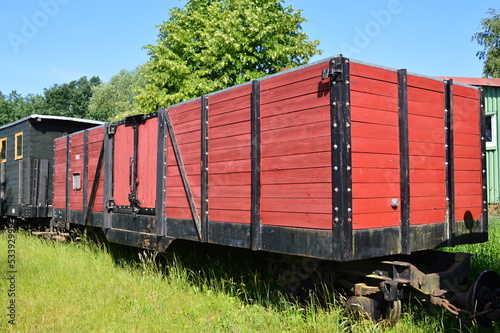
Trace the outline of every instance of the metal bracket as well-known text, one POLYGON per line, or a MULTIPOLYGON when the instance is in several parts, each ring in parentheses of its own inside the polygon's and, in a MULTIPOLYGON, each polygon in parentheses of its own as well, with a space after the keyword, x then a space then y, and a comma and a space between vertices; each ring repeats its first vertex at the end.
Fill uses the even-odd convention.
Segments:
POLYGON ((116 130, 116 125, 112 124, 108 124, 110 125, 106 126, 106 134, 109 136, 111 136, 115 134, 116 130))
POLYGON ((322 79, 332 78, 332 80, 339 81, 341 81, 342 68, 330 68, 328 69, 323 69, 322 72, 322 79))
POLYGON ((112 198, 108 200, 107 199, 106 206, 106 210, 109 211, 113 211, 113 210, 115 207, 116 206, 113 198, 112 198))

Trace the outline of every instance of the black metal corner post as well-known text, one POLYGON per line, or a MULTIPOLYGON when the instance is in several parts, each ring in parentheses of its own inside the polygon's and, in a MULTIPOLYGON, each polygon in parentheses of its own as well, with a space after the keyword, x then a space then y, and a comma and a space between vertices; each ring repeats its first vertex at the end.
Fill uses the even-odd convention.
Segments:
POLYGON ((409 151, 408 122, 408 98, 407 75, 407 69, 401 69, 397 71, 398 81, 398 109, 400 160, 400 201, 401 217, 400 226, 401 248, 401 253, 406 254, 410 254, 411 250, 410 233, 411 235, 410 224, 410 174, 409 151))
POLYGON ((332 245, 334 259, 344 261, 351 260, 353 256, 352 204, 351 139, 350 98, 350 60, 341 56, 333 58, 330 62, 329 74, 331 89, 331 109, 332 131, 331 130, 332 173, 333 225, 332 223, 333 239, 332 245))
POLYGON ((66 137, 66 201, 65 210, 66 208, 65 217, 65 222, 69 224, 71 217, 70 209, 71 209, 70 205, 71 185, 71 138, 69 134, 66 137))
POLYGON ((165 108, 158 108, 158 135, 156 177, 156 205, 155 209, 156 215, 156 236, 161 237, 167 234, 166 216, 165 211, 166 189, 166 168, 167 154, 166 150, 167 146, 166 141, 166 132, 165 113, 167 112, 165 108))
POLYGON ((483 235, 486 235, 485 242, 487 240, 488 226, 488 215, 487 182, 487 171, 486 148, 486 136, 485 138, 486 130, 485 101, 484 90, 482 87, 479 89, 480 113, 480 119, 481 143, 481 159, 482 181, 482 206, 483 210, 482 215, 482 231, 483 235))
POLYGON ((208 242, 209 238, 209 229, 208 227, 209 221, 208 208, 209 210, 208 193, 209 183, 208 185, 209 176, 208 163, 209 159, 208 146, 208 112, 209 104, 208 97, 204 95, 201 98, 201 242, 208 242))
POLYGON ((446 160, 446 193, 448 217, 446 222, 447 226, 447 246, 454 246, 454 234, 455 212, 455 191, 454 186, 455 182, 454 172, 455 168, 454 163, 454 145, 453 106, 453 80, 444 80, 444 101, 445 123, 445 146, 446 152, 445 156, 446 160))
POLYGON ((254 251, 262 249, 261 207, 261 137, 260 114, 260 81, 254 80, 252 83, 251 108, 251 168, 252 172, 251 177, 251 247, 254 251))
POLYGON ((112 210, 114 206, 113 191, 113 182, 114 178, 113 173, 114 137, 115 132, 116 128, 116 125, 108 122, 105 126, 104 141, 104 219, 103 228, 106 230, 112 228, 112 210))
POLYGON ((82 223, 86 223, 84 222, 88 220, 87 214, 89 213, 88 210, 88 130, 84 130, 83 153, 83 182, 82 186, 83 194, 83 210, 82 223))

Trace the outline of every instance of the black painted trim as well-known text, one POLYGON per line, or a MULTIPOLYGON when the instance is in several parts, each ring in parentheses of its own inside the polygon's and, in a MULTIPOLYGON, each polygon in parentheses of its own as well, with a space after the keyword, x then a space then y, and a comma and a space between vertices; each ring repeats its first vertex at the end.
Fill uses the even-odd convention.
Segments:
POLYGON ((445 156, 446 162, 446 191, 448 215, 447 222, 447 237, 449 246, 453 246, 455 243, 454 237, 455 213, 455 192, 454 187, 455 181, 454 172, 455 168, 454 157, 454 141, 453 110, 453 80, 444 80, 444 101, 445 123, 445 142, 446 152, 445 156))
POLYGON ((407 69, 401 69, 397 71, 398 79, 398 100, 399 134, 400 158, 400 199, 401 219, 400 223, 401 227, 401 253, 406 254, 411 254, 410 229, 410 174, 409 151, 408 122, 408 100, 407 77, 407 69))
POLYGON ((261 135, 260 112, 260 81, 256 80, 252 82, 251 111, 251 162, 252 166, 251 181, 251 244, 252 250, 260 250, 262 247, 261 211, 261 135))
POLYGON ((198 215, 194 199, 188 179, 184 164, 183 163, 178 144, 168 111, 165 114, 165 118, 168 131, 169 135, 176 159, 178 167, 180 173, 184 188, 189 204, 192 217, 197 231, 198 237, 201 242, 202 238, 202 229, 200 216, 198 215))
POLYGON ((208 163, 209 159, 208 144, 208 110, 209 104, 208 97, 204 95, 201 98, 201 242, 207 242, 209 238, 209 233, 208 222, 209 218, 208 213, 209 206, 208 197, 209 180, 208 163))
POLYGON ((69 134, 66 138, 66 203, 65 205, 66 209, 65 222, 69 222, 71 217, 70 205, 71 181, 71 138, 69 134))
POLYGON ((166 189, 166 163, 167 157, 166 146, 166 129, 165 118, 166 108, 159 108, 157 112, 158 116, 158 137, 156 175, 156 205, 155 207, 157 223, 156 234, 158 236, 162 236, 166 235, 165 207, 166 189))
POLYGON ((486 140, 485 136, 486 130, 485 104, 484 89, 482 87, 479 89, 480 115, 480 126, 481 136, 480 134, 481 142, 480 141, 481 149, 481 158, 482 180, 482 207, 483 211, 482 214, 483 226, 482 231, 485 236, 485 241, 487 241, 488 233, 488 211, 487 188, 487 172, 486 149, 486 140))
POLYGON ((331 134, 332 146, 332 193, 333 221, 332 225, 333 233, 333 252, 339 260, 350 260, 353 255, 352 205, 352 196, 351 151, 350 147, 351 143, 350 116, 350 84, 349 59, 340 56, 330 60, 331 110, 332 130, 331 134))
POLYGON ((83 221, 87 221, 87 219, 88 219, 86 215, 88 211, 89 202, 88 201, 89 197, 88 196, 88 145, 88 130, 84 130, 83 147, 83 187, 82 191, 83 197, 83 221))
POLYGON ((112 214, 111 210, 113 201, 113 187, 114 177, 113 173, 114 151, 114 136, 116 125, 107 123, 105 126, 104 141, 104 217, 103 228, 107 229, 111 228, 112 224, 112 214))

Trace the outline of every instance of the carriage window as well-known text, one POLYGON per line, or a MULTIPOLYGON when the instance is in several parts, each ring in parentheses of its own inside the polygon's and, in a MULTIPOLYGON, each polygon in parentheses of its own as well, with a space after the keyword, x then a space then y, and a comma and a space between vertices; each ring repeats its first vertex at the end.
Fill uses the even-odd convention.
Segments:
POLYGON ((80 173, 76 173, 74 174, 73 175, 73 190, 80 190, 81 188, 81 177, 80 173))
POLYGON ((3 163, 7 161, 7 138, 4 138, 0 139, 0 163, 3 163))
POLYGON ((18 132, 20 133, 15 134, 15 160, 23 158, 23 132, 18 132))
POLYGON ((497 132, 496 119, 496 115, 487 115, 485 118, 486 128, 485 135, 486 143, 486 147, 489 148, 493 148, 497 146, 497 132))

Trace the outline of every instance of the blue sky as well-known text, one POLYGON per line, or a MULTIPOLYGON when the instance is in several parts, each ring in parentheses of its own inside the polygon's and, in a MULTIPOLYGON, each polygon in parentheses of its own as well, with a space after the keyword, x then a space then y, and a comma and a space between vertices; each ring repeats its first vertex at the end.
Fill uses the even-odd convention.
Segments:
MULTIPOLYGON (((122 69, 133 69, 149 60, 143 46, 155 42, 158 31, 155 26, 168 19, 168 10, 173 7, 181 7, 187 2, 183 0, 104 1, 88 0, 0 0, 0 92, 7 94, 14 90, 24 95, 29 93, 42 94, 44 88, 78 79, 83 76, 98 76, 105 81, 122 69)), ((325 52, 312 60, 318 60, 342 53, 347 56, 363 61, 394 68, 406 68, 411 72, 434 76, 451 76, 482 77, 482 64, 476 56, 481 47, 471 40, 471 36, 480 29, 480 20, 487 16, 488 7, 500 9, 499 1, 481 0, 360 0, 356 1, 316 0, 286 0, 286 4, 302 10, 307 21, 302 27, 312 40, 321 40, 320 48, 325 52)))

